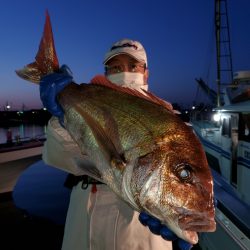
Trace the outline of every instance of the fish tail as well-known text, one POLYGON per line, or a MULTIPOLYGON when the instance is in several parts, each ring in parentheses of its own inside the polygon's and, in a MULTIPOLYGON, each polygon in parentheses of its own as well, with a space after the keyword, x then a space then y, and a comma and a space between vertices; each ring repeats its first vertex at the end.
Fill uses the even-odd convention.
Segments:
POLYGON ((30 81, 34 83, 39 83, 42 77, 48 74, 55 72, 59 70, 59 64, 55 48, 54 43, 52 28, 48 11, 46 9, 46 17, 43 34, 36 57, 35 56, 35 61, 27 65, 23 68, 19 70, 15 70, 17 75, 25 80, 30 81))

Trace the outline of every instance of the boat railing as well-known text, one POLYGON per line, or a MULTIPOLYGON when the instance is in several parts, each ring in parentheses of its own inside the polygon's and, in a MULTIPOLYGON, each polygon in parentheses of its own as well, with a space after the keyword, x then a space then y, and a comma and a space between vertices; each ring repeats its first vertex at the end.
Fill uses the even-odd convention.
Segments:
POLYGON ((46 137, 46 135, 44 134, 38 134, 40 135, 36 135, 31 137, 26 137, 28 136, 24 137, 16 136, 14 137, 14 141, 18 141, 23 142, 34 140, 36 141, 37 140, 45 139, 46 137))
POLYGON ((229 95, 231 102, 240 102, 244 101, 249 100, 250 96, 250 84, 248 83, 244 85, 243 84, 239 85, 235 85, 235 87, 232 87, 228 89, 227 94, 229 95))
POLYGON ((219 131, 220 133, 220 128, 203 128, 202 132, 203 130, 204 132, 206 137, 210 137, 215 135, 216 133, 217 135, 219 131))
POLYGON ((220 127, 213 123, 213 122, 206 120, 204 121, 193 121, 192 124, 193 127, 195 132, 198 133, 198 136, 205 138, 211 142, 218 144, 220 144, 219 136, 221 132, 220 127))
POLYGON ((40 134, 33 137, 25 137, 15 136, 10 142, 2 143, 0 145, 0 152, 2 152, 16 150, 28 147, 35 147, 43 144, 46 139, 46 135, 44 134, 40 134))

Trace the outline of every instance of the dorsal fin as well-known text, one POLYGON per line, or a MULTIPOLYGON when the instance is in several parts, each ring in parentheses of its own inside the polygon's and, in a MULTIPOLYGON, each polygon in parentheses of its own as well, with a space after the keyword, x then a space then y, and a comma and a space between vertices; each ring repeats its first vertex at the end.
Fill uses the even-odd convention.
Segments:
POLYGON ((20 77, 24 79, 35 83, 39 83, 41 78, 41 77, 59 70, 59 64, 55 49, 52 29, 49 14, 47 10, 46 11, 46 17, 43 34, 36 57, 35 58, 35 62, 32 63, 27 65, 22 69, 20 70, 16 70, 16 72, 20 77))
POLYGON ((142 98, 149 101, 164 107, 170 111, 173 112, 173 108, 171 104, 156 96, 152 93, 148 91, 144 90, 143 89, 144 94, 137 90, 125 87, 117 86, 119 85, 114 84, 108 80, 105 76, 101 75, 97 75, 91 80, 91 84, 102 85, 108 87, 109 87, 118 91, 125 93, 142 98))

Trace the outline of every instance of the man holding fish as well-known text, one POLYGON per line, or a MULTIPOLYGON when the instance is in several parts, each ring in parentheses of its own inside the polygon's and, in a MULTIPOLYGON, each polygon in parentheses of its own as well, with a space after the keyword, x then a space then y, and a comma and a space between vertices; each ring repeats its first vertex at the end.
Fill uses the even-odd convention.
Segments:
POLYGON ((68 67, 64 65, 60 68, 55 49, 52 30, 49 16, 47 12, 43 35, 35 61, 15 72, 23 79, 40 84, 40 97, 45 107, 55 116, 49 122, 43 159, 49 164, 80 177, 80 181, 76 181, 72 191, 65 228, 62 250, 95 249, 93 250, 154 249, 173 249, 170 240, 177 243, 182 250, 188 249, 198 242, 198 232, 213 232, 216 228, 212 177, 202 145, 192 129, 175 114, 170 104, 147 91, 148 66, 145 50, 139 42, 124 39, 114 44, 105 56, 105 76, 95 76, 90 84, 76 84, 68 67))
MULTIPOLYGON (((111 250, 118 250, 122 249, 135 250, 139 249, 148 250, 172 249, 172 242, 163 239, 160 234, 166 239, 176 239, 177 237, 157 220, 144 213, 140 215, 140 222, 138 219, 139 213, 135 211, 123 201, 113 192, 106 185, 87 176, 88 172, 83 169, 82 165, 87 164, 81 156, 81 153, 69 134, 60 124, 57 119, 52 118, 49 123, 47 137, 43 157, 46 163, 60 168, 73 174, 78 177, 70 177, 73 187, 66 222, 62 250, 104 249, 111 250), (139 222, 149 226, 149 229, 139 222)), ((91 81, 96 83, 109 81, 120 86, 138 90, 145 95, 148 88, 148 66, 146 53, 140 42, 124 39, 115 43, 107 53, 104 60, 105 70, 105 76, 97 76, 91 81)), ((61 74, 56 73, 44 77, 40 84, 41 92, 46 85, 43 103, 59 120, 63 120, 63 112, 59 104, 54 102, 56 93, 73 80, 69 67, 63 65, 61 74)), ((189 249, 191 244, 179 239, 179 244, 182 249, 189 249)))

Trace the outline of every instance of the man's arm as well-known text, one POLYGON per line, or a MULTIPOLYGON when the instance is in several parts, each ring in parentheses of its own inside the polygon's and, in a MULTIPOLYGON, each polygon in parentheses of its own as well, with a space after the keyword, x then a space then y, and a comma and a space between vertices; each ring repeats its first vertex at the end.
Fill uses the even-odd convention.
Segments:
POLYGON ((53 166, 67 172, 71 173, 75 175, 80 175, 87 174, 80 168, 79 163, 84 163, 84 159, 77 144, 74 142, 67 130, 62 127, 56 117, 52 117, 49 121, 47 129, 47 139, 44 146, 42 158, 46 164, 53 166))

